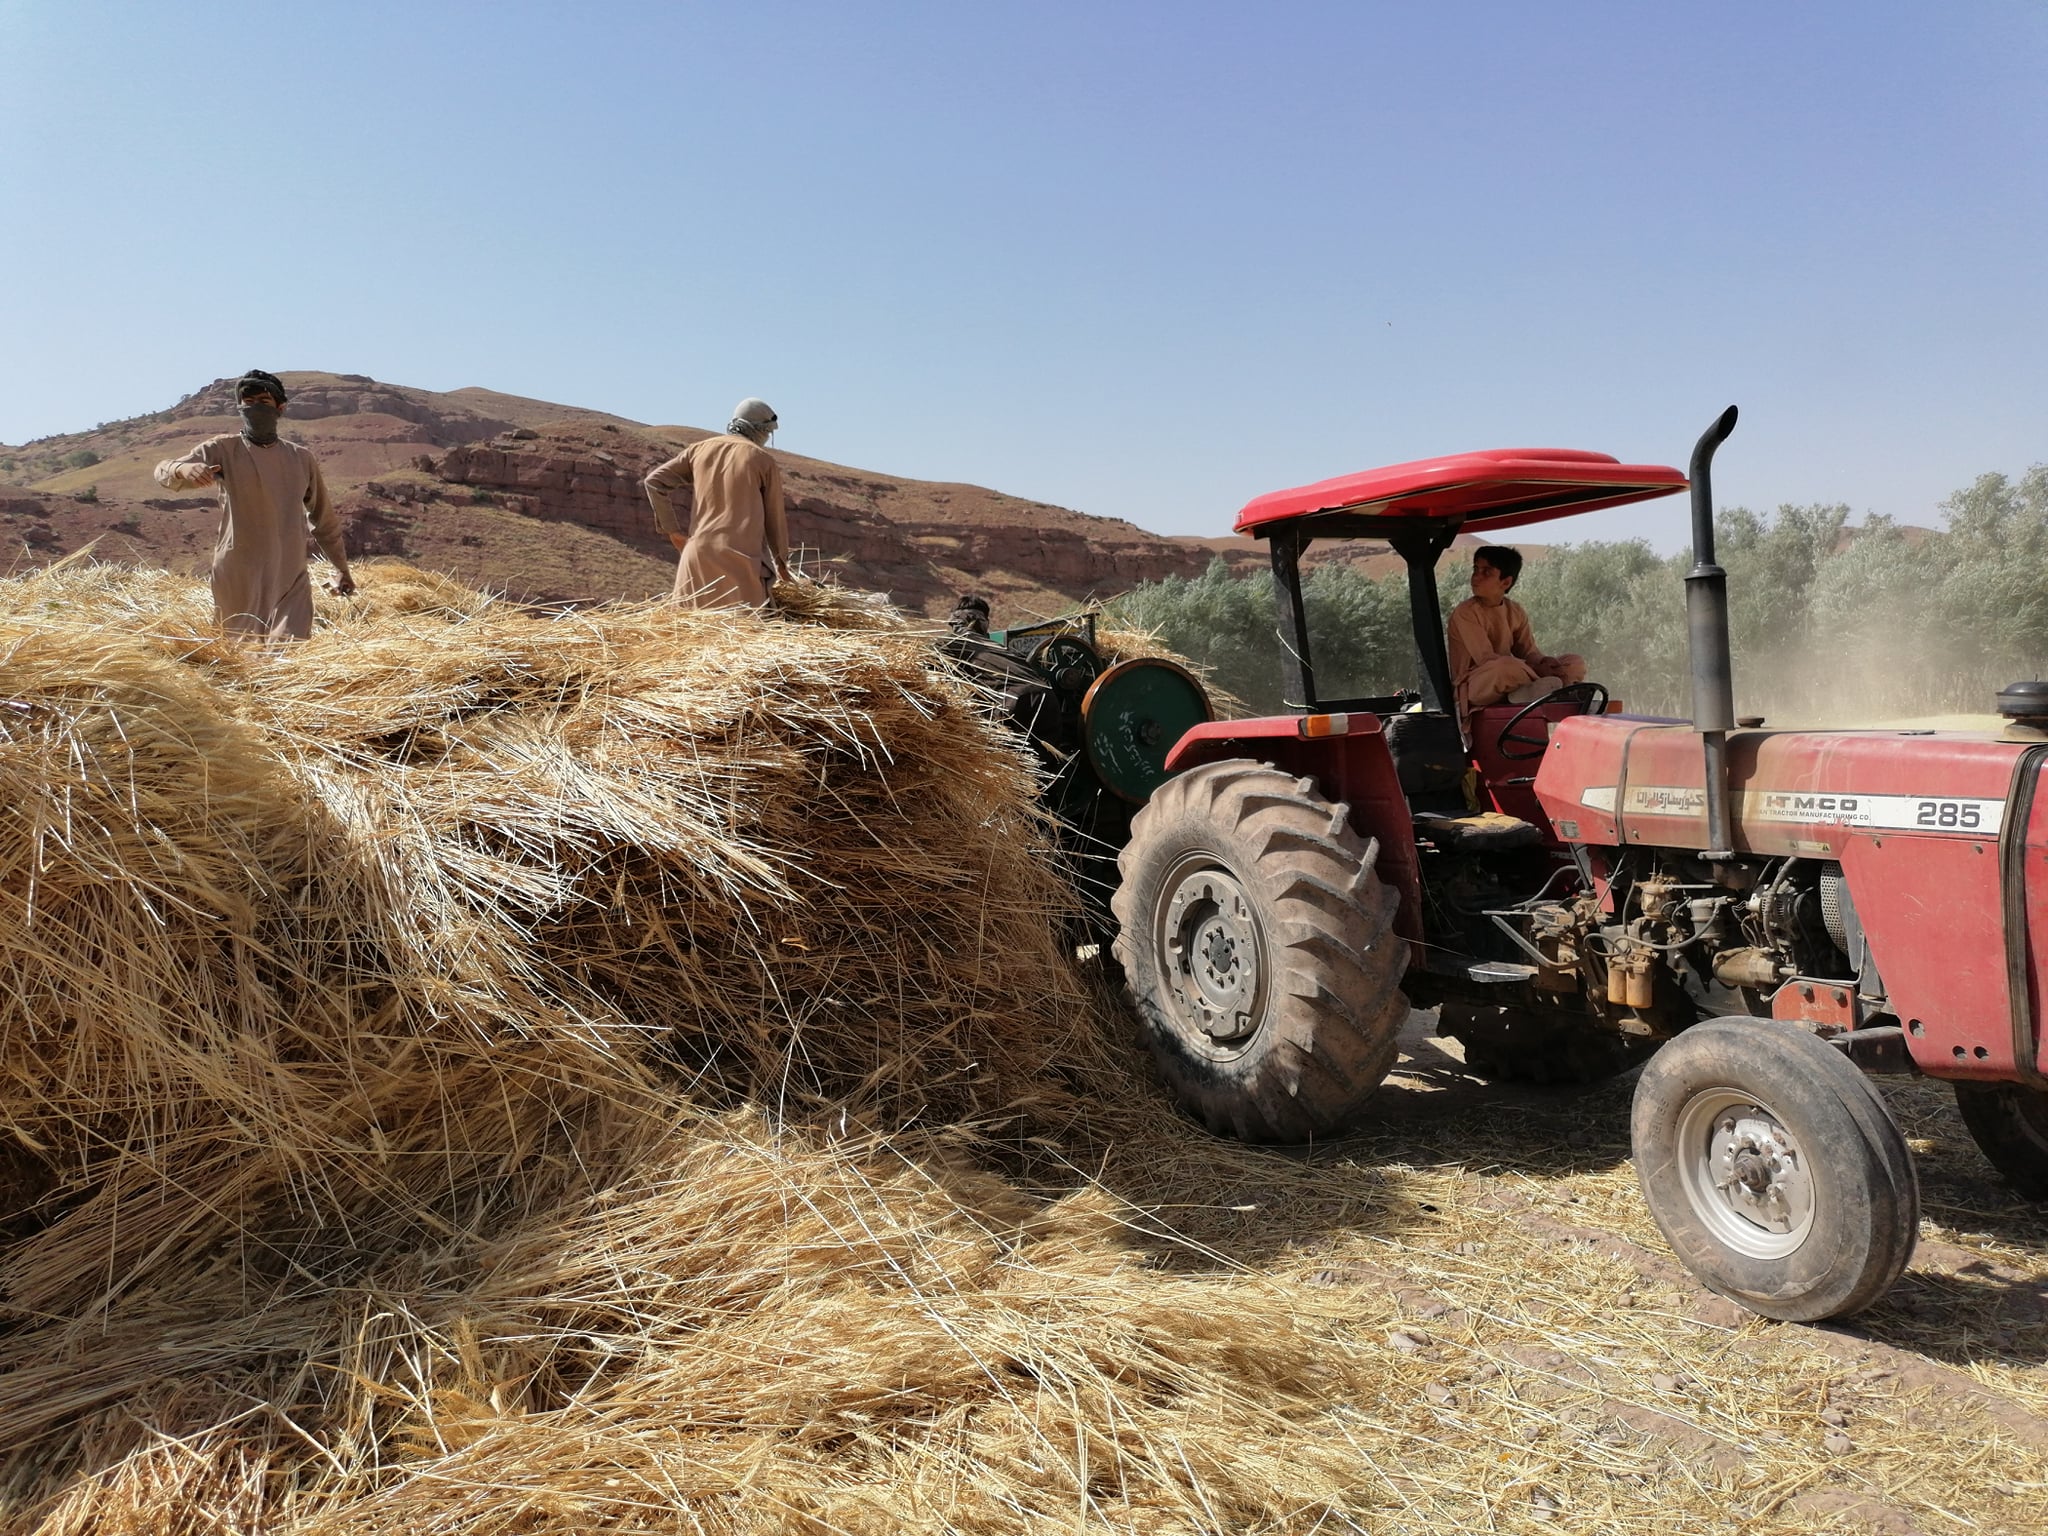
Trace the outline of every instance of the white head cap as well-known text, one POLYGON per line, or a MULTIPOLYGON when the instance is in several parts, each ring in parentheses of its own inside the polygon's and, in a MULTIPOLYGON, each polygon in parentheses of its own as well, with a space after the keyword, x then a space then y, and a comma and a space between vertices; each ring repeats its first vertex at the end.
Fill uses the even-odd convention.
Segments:
POLYGON ((727 432, 745 437, 757 443, 766 444, 780 424, 776 414, 766 402, 757 398, 750 397, 738 402, 728 423, 727 432))

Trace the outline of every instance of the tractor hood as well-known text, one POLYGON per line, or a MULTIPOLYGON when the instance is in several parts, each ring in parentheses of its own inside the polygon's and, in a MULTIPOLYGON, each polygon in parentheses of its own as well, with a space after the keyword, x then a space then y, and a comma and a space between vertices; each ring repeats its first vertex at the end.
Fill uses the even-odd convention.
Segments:
MULTIPOLYGON (((1864 730, 1737 730, 1728 736, 1728 762, 1736 849, 1764 855, 1839 859, 1852 839, 1907 836, 1997 844, 2019 761, 2031 747, 1990 733, 1878 728, 1864 730)), ((1622 716, 1574 717, 1559 723, 1533 784, 1546 814, 1566 842, 1701 849, 1707 846, 1706 797, 1697 735, 1688 724, 1622 716)))

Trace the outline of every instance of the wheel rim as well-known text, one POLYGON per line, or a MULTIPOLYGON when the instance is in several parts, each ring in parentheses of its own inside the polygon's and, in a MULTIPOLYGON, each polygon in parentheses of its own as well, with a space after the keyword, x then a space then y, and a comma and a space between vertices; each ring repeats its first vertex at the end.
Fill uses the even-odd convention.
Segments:
POLYGON ((1774 1111, 1751 1095, 1732 1089, 1711 1089, 1695 1095, 1680 1112, 1677 1140, 1686 1193, 1696 1215, 1723 1244, 1740 1253, 1756 1259, 1780 1259, 1799 1249, 1811 1232, 1817 1203, 1814 1174, 1804 1150, 1774 1111))
POLYGON ((1264 933, 1251 899, 1240 882, 1211 855, 1195 853, 1177 864, 1163 881, 1155 926, 1156 949, 1167 992, 1186 1033, 1221 1054, 1237 1054, 1256 1033, 1263 1014, 1268 968, 1264 933))

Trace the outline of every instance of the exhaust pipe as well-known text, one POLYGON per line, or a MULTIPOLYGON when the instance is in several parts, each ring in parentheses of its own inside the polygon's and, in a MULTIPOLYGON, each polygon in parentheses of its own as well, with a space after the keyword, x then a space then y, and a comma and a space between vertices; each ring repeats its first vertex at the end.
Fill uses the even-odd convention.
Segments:
POLYGON ((1718 447, 1732 433, 1739 412, 1732 404, 1697 441, 1689 467, 1695 564, 1685 577, 1694 726, 1703 741, 1705 796, 1708 826, 1707 859, 1733 857, 1726 757, 1726 733, 1735 727, 1732 688, 1732 661, 1725 571, 1715 563, 1713 504, 1710 479, 1711 461, 1718 447))

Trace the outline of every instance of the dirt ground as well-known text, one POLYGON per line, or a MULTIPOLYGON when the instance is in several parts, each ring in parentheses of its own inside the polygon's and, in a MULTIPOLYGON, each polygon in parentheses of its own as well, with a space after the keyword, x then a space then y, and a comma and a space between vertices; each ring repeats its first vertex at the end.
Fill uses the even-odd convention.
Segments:
POLYGON ((1307 1153, 1276 1153, 1219 1142, 1198 1132, 1123 1145, 1089 1173, 1191 1245, 1162 1245, 1162 1262, 1239 1271, 1246 1286, 1282 1285, 1313 1306, 1319 1298, 1389 1356, 1389 1392, 1366 1412, 1387 1450, 1378 1470, 1409 1504, 1401 1528, 1937 1532, 2048 1530, 2048 1213, 2014 1198, 1970 1142, 1944 1084, 1898 1078, 1878 1080, 1916 1155, 1924 1199, 1921 1241, 1908 1273, 1880 1304, 1856 1318, 1818 1327, 1765 1321, 1702 1289, 1671 1256, 1642 1203, 1629 1159, 1628 1112, 1634 1074, 1585 1090, 1522 1089, 1485 1084, 1465 1074, 1456 1041, 1432 1039, 1433 1015, 1413 1014, 1369 1132, 1307 1153))

